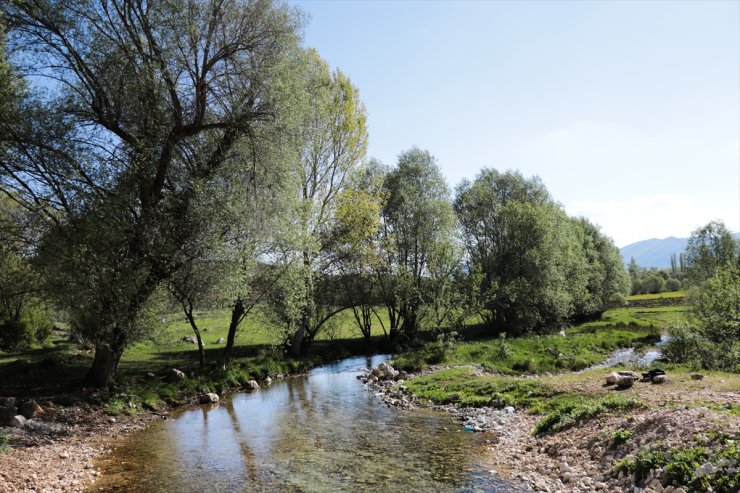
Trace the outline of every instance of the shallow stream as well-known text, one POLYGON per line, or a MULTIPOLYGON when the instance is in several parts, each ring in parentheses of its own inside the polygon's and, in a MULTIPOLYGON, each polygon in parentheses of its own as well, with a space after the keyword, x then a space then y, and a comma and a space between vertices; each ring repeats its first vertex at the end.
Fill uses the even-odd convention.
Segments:
POLYGON ((456 492, 476 491, 497 492, 521 491, 491 472, 486 460, 490 453, 486 442, 495 438, 490 434, 466 432, 458 421, 446 414, 434 411, 389 409, 355 378, 358 373, 383 361, 385 356, 351 358, 313 370, 307 377, 289 378, 253 393, 239 393, 228 396, 218 405, 189 408, 162 422, 135 433, 120 441, 111 455, 99 462, 102 474, 92 491, 162 492, 323 491, 456 492))

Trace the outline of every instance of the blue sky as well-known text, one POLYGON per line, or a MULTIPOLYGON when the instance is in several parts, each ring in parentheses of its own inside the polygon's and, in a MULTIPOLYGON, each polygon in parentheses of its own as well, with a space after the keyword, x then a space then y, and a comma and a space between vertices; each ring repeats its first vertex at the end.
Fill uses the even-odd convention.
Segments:
POLYGON ((554 197, 571 214, 586 215, 620 246, 652 237, 683 236, 712 219, 721 219, 733 230, 740 230, 740 2, 736 1, 520 1, 309 1, 291 1, 309 14, 304 44, 315 47, 330 64, 348 74, 358 88, 369 113, 370 155, 392 165, 400 152, 415 145, 433 152, 452 187, 464 178, 474 178, 480 168, 517 169, 527 176, 540 175, 554 197))

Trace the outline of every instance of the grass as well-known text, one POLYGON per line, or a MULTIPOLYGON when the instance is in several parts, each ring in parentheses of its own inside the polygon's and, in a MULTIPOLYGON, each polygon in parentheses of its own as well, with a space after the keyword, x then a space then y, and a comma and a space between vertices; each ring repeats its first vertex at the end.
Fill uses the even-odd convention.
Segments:
POLYGON ((536 435, 559 431, 583 424, 603 414, 611 412, 622 412, 644 406, 641 402, 634 398, 615 395, 601 396, 596 394, 565 392, 534 379, 526 379, 489 375, 475 376, 473 368, 467 367, 459 367, 440 371, 410 380, 406 384, 409 391, 421 398, 427 399, 437 404, 446 404, 453 403, 465 407, 478 407, 487 406, 500 407, 511 406, 526 410, 531 414, 543 415, 533 431, 536 435))
POLYGON ((549 407, 549 412, 536 424, 534 431, 535 435, 560 431, 581 425, 605 413, 614 412, 622 413, 645 406, 639 400, 618 395, 612 395, 602 398, 598 398, 576 395, 546 403, 541 406, 529 411, 536 412, 549 407))
POLYGON ((659 299, 674 298, 683 298, 687 295, 685 291, 675 291, 673 292, 667 292, 652 294, 648 294, 632 295, 627 298, 628 301, 649 300, 659 299))
POLYGON ((215 392, 220 394, 229 389, 237 389, 252 379, 261 380, 268 376, 303 372, 316 365, 354 354, 376 351, 382 344, 382 328, 376 319, 370 348, 354 326, 351 310, 343 312, 319 335, 308 354, 300 358, 290 358, 283 355, 276 330, 271 329, 270 321, 258 312, 244 321, 237 335, 232 366, 225 372, 219 364, 225 344, 215 344, 220 337, 226 339, 230 313, 224 310, 198 313, 197 320, 203 336, 207 363, 207 368, 199 369, 197 345, 181 341, 184 337, 193 335, 192 329, 183 315, 175 314, 163 317, 151 336, 129 347, 124 353, 119 366, 117 387, 110 393, 88 389, 80 393, 79 387, 91 364, 94 352, 69 341, 66 330, 56 330, 44 345, 27 348, 13 353, 0 353, 0 395, 47 397, 62 404, 76 402, 99 407, 112 415, 133 414, 148 410, 158 410, 168 405, 177 405, 189 402, 202 392, 215 392), (189 374, 191 378, 170 384, 163 376, 170 368, 177 368, 189 374))
POLYGON ((473 363, 482 365, 486 370, 510 375, 552 373, 581 370, 600 362, 611 352, 619 348, 642 344, 649 344, 657 342, 664 327, 686 318, 686 308, 678 306, 647 308, 620 308, 609 310, 603 314, 600 320, 584 323, 567 329, 565 337, 558 335, 533 336, 514 338, 501 337, 493 339, 473 341, 456 344, 432 343, 398 356, 395 361, 397 367, 416 372, 430 364, 464 365, 473 363))

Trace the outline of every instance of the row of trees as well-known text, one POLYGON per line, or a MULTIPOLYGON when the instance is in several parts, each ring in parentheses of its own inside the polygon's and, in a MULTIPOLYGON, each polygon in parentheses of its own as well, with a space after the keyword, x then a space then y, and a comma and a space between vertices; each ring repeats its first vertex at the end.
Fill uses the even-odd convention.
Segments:
MULTIPOLYGON (((198 338, 202 364, 206 363, 195 310, 228 306, 231 317, 223 364, 229 363, 239 326, 258 307, 269 315, 286 349, 300 355, 338 312, 351 309, 360 331, 369 340, 373 325, 387 319, 386 336, 396 341, 414 340, 422 326, 455 327, 472 313, 481 313, 492 330, 514 332, 556 330, 569 320, 592 315, 627 293, 630 283, 615 246, 585 219, 568 217, 537 178, 527 179, 518 173, 487 170, 458 188, 454 200, 432 154, 416 148, 403 152, 394 168, 367 159, 366 113, 356 88, 341 71, 332 71, 316 52, 300 47, 300 13, 267 0, 139 2, 134 0, 8 1, 0 7, 9 35, 0 64, 0 191, 4 192, 3 213, 10 210, 3 235, 14 235, 13 258, 33 276, 32 295, 42 296, 67 313, 73 333, 96 348, 88 379, 96 385, 110 385, 125 347, 155 329, 155 302, 165 295, 179 304, 198 338)), ((3 300, 27 301, 3 292, 3 300)))
POLYGON ((671 332, 674 337, 665 348, 668 356, 677 361, 688 362, 704 368, 740 372, 740 244, 721 221, 712 221, 692 233, 686 250, 687 274, 691 287, 690 294, 692 309, 688 324, 674 326, 671 332))

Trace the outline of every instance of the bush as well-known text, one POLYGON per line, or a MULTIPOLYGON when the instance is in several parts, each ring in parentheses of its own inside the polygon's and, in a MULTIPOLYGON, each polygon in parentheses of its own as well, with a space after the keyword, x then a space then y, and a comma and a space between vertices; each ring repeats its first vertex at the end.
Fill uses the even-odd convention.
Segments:
POLYGON ((692 315, 694 325, 684 324, 676 324, 668 330, 674 338, 663 347, 665 356, 671 361, 691 364, 698 367, 740 373, 740 267, 728 264, 714 272, 698 290, 694 298, 694 307, 692 315))
POLYGON ((42 343, 48 338, 52 331, 53 325, 50 320, 48 311, 44 305, 40 302, 35 300, 27 300, 22 307, 20 319, 14 317, 10 317, 7 313, 0 312, 0 350, 6 351, 13 351, 37 342, 42 343))
POLYGON ((32 338, 27 326, 25 322, 19 320, 7 319, 0 323, 0 350, 8 352, 13 351, 30 343, 32 338))
POLYGON ((666 281, 665 286, 665 291, 668 291, 673 292, 681 290, 682 286, 681 281, 675 278, 671 278, 666 281))

